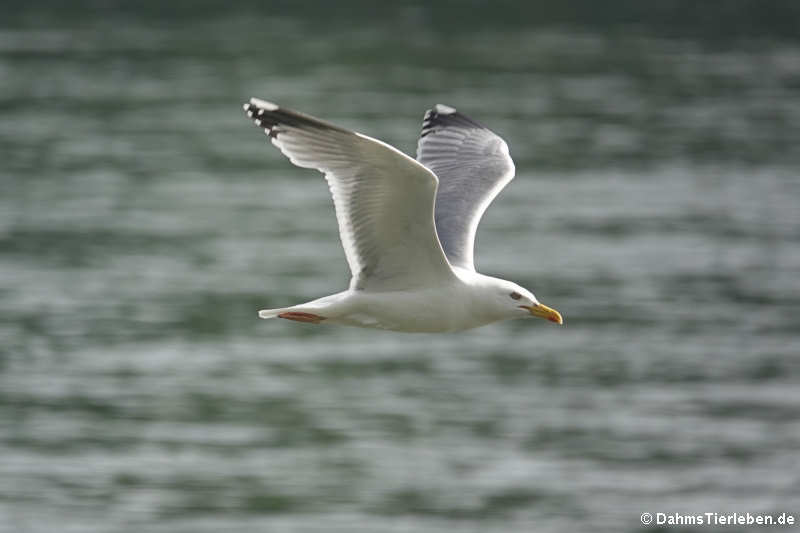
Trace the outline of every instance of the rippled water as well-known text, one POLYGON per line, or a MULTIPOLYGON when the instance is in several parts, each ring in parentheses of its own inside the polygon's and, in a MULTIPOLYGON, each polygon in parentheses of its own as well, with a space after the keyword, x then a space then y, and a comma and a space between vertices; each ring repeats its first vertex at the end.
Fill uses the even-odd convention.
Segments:
POLYGON ((444 8, 401 2, 382 14, 358 1, 309 13, 289 5, 224 7, 203 4, 129 7, 94 4, 17 6, 0 27, 0 532, 411 531, 636 531, 641 512, 795 512, 800 509, 800 178, 800 44, 789 31, 794 4, 774 2, 777 15, 727 11, 716 18, 665 9, 638 23, 539 6, 499 13, 477 3, 461 21, 444 8), (456 335, 407 335, 256 319, 257 309, 288 305, 344 289, 348 275, 326 186, 317 174, 290 166, 242 114, 240 102, 255 94, 384 139, 413 154, 423 111, 438 101, 455 106, 504 135, 516 160, 517 178, 488 211, 478 235, 477 263, 482 271, 518 281, 565 315, 565 327, 529 321, 503 323, 456 335))

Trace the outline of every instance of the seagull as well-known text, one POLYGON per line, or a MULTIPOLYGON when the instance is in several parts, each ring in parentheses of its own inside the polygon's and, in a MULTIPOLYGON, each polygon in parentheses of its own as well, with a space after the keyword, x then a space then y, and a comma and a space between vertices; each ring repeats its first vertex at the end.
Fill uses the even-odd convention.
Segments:
POLYGON ((538 302, 534 294, 513 282, 477 273, 472 259, 476 228, 487 206, 514 176, 515 168, 505 141, 490 130, 451 107, 439 104, 425 114, 415 160, 385 142, 255 97, 242 105, 245 112, 291 162, 300 167, 316 169, 324 174, 333 198, 341 241, 352 276, 347 290, 294 306, 259 311, 260 318, 279 318, 314 324, 324 323, 405 332, 456 332, 514 318, 539 317, 562 325, 560 312, 538 302))

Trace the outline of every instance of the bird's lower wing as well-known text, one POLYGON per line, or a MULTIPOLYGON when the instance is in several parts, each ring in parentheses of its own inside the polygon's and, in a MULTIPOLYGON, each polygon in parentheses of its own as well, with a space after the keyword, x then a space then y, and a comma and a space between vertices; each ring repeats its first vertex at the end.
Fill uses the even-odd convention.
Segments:
POLYGON ((340 235, 352 275, 351 289, 382 291, 400 290, 438 285, 454 276, 436 235, 433 213, 437 184, 437 177, 424 166, 385 143, 259 99, 254 98, 243 107, 247 113, 281 151, 297 166, 316 169, 324 173, 334 200, 340 235))

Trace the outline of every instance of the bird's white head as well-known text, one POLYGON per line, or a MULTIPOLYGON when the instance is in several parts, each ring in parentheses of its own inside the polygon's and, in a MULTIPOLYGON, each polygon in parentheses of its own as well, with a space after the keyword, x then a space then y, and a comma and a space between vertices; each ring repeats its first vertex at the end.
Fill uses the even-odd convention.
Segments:
POLYGON ((563 318, 558 311, 540 303, 530 291, 510 281, 496 279, 493 285, 493 303, 506 318, 517 318, 534 317, 543 318, 558 324, 563 324, 563 318))

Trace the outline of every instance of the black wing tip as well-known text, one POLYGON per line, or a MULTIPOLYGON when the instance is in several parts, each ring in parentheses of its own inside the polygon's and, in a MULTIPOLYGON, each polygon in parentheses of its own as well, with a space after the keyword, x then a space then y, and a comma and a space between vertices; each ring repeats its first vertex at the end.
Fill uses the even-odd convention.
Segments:
POLYGON ((483 125, 461 113, 454 108, 443 104, 437 104, 431 109, 427 110, 424 116, 422 129, 420 137, 424 137, 438 130, 436 128, 453 127, 459 127, 485 129, 483 125))
POLYGON ((278 132, 278 126, 282 121, 279 115, 280 107, 274 103, 256 98, 251 98, 250 101, 243 104, 243 109, 248 117, 252 118, 256 126, 263 129, 265 133, 272 138, 275 138, 278 132))
POLYGON ((252 118, 257 127, 263 128, 266 134, 273 138, 281 131, 280 127, 285 126, 302 129, 333 130, 348 133, 352 132, 308 115, 281 107, 271 102, 253 97, 249 102, 243 104, 243 108, 248 117, 252 118))

